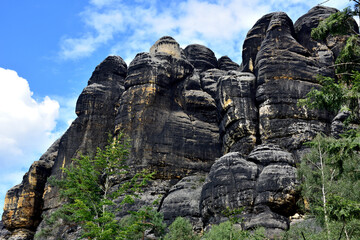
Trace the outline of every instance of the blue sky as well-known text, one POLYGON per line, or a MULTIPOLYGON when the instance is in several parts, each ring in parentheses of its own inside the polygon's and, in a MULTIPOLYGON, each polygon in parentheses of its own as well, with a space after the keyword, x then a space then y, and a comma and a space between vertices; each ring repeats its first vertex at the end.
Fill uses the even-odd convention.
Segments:
MULTIPOLYGON (((13 186, 20 183, 23 175, 28 169, 33 161, 37 160, 56 139, 61 136, 75 117, 74 110, 77 97, 85 86, 95 67, 108 55, 119 55, 129 64, 138 52, 148 51, 152 44, 162 36, 169 35, 173 37, 184 47, 192 43, 198 43, 210 47, 218 57, 227 55, 240 64, 242 46, 246 33, 262 15, 275 11, 285 11, 294 21, 313 7, 325 0, 207 0, 162 1, 158 0, 52 0, 37 0, 33 1, 23 0, 0 0, 0 164, 0 205, 3 206, 6 191, 13 186)), ((346 0, 331 0, 324 4, 342 9, 350 3, 346 0)))

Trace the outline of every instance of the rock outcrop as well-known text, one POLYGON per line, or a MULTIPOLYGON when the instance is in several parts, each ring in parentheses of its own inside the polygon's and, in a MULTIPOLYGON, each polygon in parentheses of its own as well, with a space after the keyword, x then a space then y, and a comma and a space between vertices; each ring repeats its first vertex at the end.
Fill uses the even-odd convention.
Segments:
POLYGON ((262 226, 274 231, 287 229, 289 225, 288 217, 294 214, 296 210, 296 204, 298 197, 298 193, 296 189, 297 183, 295 161, 291 153, 285 151, 274 145, 258 145, 246 158, 238 152, 233 152, 225 155, 214 163, 202 189, 200 203, 201 213, 205 224, 222 222, 224 216, 222 213, 226 208, 235 209, 245 208, 243 213, 245 229, 250 229, 258 226, 262 226))
POLYGON ((223 153, 238 151, 247 154, 253 149, 257 141, 258 123, 258 111, 255 100, 256 82, 256 78, 253 74, 233 71, 229 71, 227 75, 223 76, 219 79, 217 87, 218 103, 218 110, 221 116, 220 127, 220 136, 222 140, 223 148, 223 153))
MULTIPOLYGON (((77 101, 76 110, 77 117, 73 122, 69 128, 61 138, 59 144, 58 154, 53 167, 51 175, 58 177, 62 177, 62 172, 61 168, 69 165, 74 157, 78 157, 80 153, 87 154, 94 154, 97 147, 103 147, 107 144, 108 134, 113 132, 114 126, 116 109, 118 100, 124 90, 124 81, 127 71, 126 63, 119 56, 108 56, 102 63, 97 66, 88 82, 88 86, 84 88, 77 101)), ((44 196, 44 210, 59 207, 59 202, 57 190, 47 184, 44 196)))
MULTIPOLYGON (((141 195, 131 209, 160 199, 156 207, 163 213, 166 222, 171 223, 178 215, 189 218, 198 232, 209 224, 218 223, 226 219, 223 212, 227 207, 234 209, 243 207, 243 228, 250 229, 260 225, 268 229, 269 237, 289 227, 289 216, 297 212, 296 202, 298 197, 295 165, 299 160, 304 149, 303 143, 311 139, 319 132, 336 135, 343 127, 341 114, 335 118, 326 111, 310 110, 297 105, 298 100, 304 98, 312 88, 318 88, 317 75, 334 76, 332 65, 345 39, 331 37, 323 41, 310 40, 310 30, 336 9, 316 6, 294 23, 284 12, 270 13, 261 18, 248 33, 243 46, 242 58, 243 62, 239 65, 226 56, 217 59, 213 51, 203 45, 193 44, 182 49, 173 37, 162 37, 146 52, 137 54, 129 66, 118 56, 110 56, 97 66, 88 83, 79 97, 76 108, 77 118, 56 144, 38 161, 33 164, 21 183, 8 191, 2 221, 4 225, 0 230, 0 239, 31 239, 35 231, 39 232, 48 225, 40 216, 48 215, 61 205, 57 190, 46 181, 49 176, 62 177, 61 168, 71 163, 72 159, 80 154, 93 154, 97 147, 105 147, 109 134, 126 133, 131 139, 131 149, 128 164, 134 170, 146 168, 156 172, 156 178, 141 195)), ((79 232, 77 226, 66 227, 61 224, 48 239, 75 239, 79 232)), ((116 215, 121 218, 126 212, 116 215)))
MULTIPOLYGON (((40 157, 40 159, 32 164, 29 170, 24 176, 21 184, 15 186, 8 191, 5 199, 4 212, 2 216, 2 225, 8 230, 12 232, 10 236, 23 236, 18 239, 32 239, 35 231, 42 219, 41 217, 43 206, 43 196, 46 182, 48 177, 50 176, 52 167, 57 156, 59 144, 59 139, 40 157)), ((9 237, 10 233, 8 233, 9 237)))
POLYGON ((148 167, 156 171, 159 177, 164 179, 181 178, 191 173, 208 171, 215 159, 220 156, 221 145, 218 136, 218 127, 216 119, 216 104, 212 96, 201 88, 199 74, 194 70, 194 66, 202 70, 212 67, 217 61, 212 51, 200 45, 189 46, 184 53, 189 55, 189 59, 184 56, 174 39, 167 37, 163 37, 150 49, 150 53, 139 53, 130 64, 125 82, 125 90, 119 102, 119 108, 116 118, 116 130, 125 132, 132 140, 132 149, 129 163, 138 167, 148 167), (196 54, 200 54, 198 59, 196 54))

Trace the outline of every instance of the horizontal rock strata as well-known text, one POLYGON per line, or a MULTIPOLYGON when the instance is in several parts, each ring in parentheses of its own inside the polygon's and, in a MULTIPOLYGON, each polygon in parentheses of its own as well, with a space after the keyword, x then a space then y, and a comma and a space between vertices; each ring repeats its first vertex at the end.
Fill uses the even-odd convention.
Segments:
MULTIPOLYGON (((58 191, 47 182, 48 176, 63 177, 61 168, 69 165, 80 154, 94 154, 97 147, 104 147, 107 143, 109 133, 115 135, 122 131, 132 139, 128 164, 134 171, 145 168, 156 172, 155 178, 147 187, 133 206, 127 206, 123 212, 116 213, 118 218, 125 216, 127 212, 157 200, 156 208, 163 213, 166 222, 170 223, 178 216, 187 217, 194 225, 195 230, 201 231, 208 225, 226 220, 223 210, 243 208, 243 227, 249 229, 263 225, 268 231, 269 237, 289 228, 289 217, 298 210, 295 203, 298 198, 295 164, 299 162, 304 149, 303 143, 310 140, 319 132, 338 136, 344 129, 343 120, 347 113, 340 113, 335 117, 325 111, 311 110, 297 105, 298 100, 304 98, 311 89, 320 87, 316 75, 334 77, 333 64, 347 37, 331 37, 321 41, 310 39, 311 29, 317 26, 321 20, 338 10, 317 5, 294 23, 284 12, 269 13, 258 20, 248 33, 243 45, 241 66, 226 56, 217 59, 212 50, 203 45, 192 44, 182 49, 175 39, 168 36, 162 37, 146 52, 137 54, 128 67, 120 56, 110 56, 97 66, 77 102, 76 109, 77 117, 65 133, 26 173, 21 184, 9 190, 6 197, 4 212, 0 226, 0 239, 32 239, 35 233, 49 227, 41 216, 48 216, 62 204, 58 191)), ((57 227, 52 228, 52 235, 41 239, 75 239, 80 236, 80 227, 68 226, 60 222, 57 227)), ((354 23, 354 30, 358 32, 358 27, 354 23)))

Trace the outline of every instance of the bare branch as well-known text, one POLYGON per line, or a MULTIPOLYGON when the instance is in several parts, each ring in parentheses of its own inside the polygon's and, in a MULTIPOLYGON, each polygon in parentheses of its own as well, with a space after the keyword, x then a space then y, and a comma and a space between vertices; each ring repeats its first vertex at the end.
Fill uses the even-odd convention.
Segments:
POLYGON ((318 6, 322 5, 328 2, 330 0, 327 0, 323 2, 318 4, 318 6))

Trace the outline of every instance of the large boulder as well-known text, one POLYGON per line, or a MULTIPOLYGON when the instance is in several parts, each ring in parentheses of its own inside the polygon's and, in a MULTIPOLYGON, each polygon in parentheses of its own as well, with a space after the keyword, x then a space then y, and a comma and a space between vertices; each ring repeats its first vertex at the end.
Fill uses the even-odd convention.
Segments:
POLYGON ((218 68, 218 62, 213 51, 210 49, 202 45, 198 44, 192 44, 187 46, 184 50, 185 55, 188 60, 194 67, 196 69, 202 72, 203 71, 214 68, 218 68))
POLYGON ((202 187, 206 179, 206 175, 202 174, 198 174, 185 177, 172 187, 168 193, 165 197, 162 203, 160 211, 164 214, 164 218, 165 222, 169 224, 173 222, 177 217, 184 217, 189 219, 193 225, 196 230, 201 230, 203 226, 199 205, 201 195, 202 187))
POLYGON ((292 154, 283 150, 275 145, 259 145, 246 157, 237 152, 228 153, 214 163, 202 189, 200 203, 200 209, 203 217, 204 225, 209 224, 218 223, 226 219, 223 213, 225 209, 237 209, 244 208, 242 215, 245 229, 251 229, 255 227, 265 227, 271 232, 286 230, 289 226, 289 221, 288 217, 294 214, 297 208, 296 203, 298 198, 295 160, 292 154))

